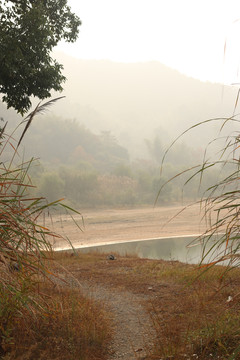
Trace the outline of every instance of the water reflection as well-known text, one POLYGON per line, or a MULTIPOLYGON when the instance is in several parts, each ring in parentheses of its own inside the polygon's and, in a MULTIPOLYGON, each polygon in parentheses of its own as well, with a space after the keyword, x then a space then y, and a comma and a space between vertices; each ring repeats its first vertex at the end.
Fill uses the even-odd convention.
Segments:
MULTIPOLYGON (((117 253, 122 256, 129 255, 136 255, 141 258, 157 259, 170 260, 176 260, 187 263, 192 263, 196 264, 200 262, 202 258, 203 249, 203 245, 199 242, 196 246, 191 246, 192 242, 197 239, 197 235, 192 235, 188 236, 177 236, 166 238, 162 238, 143 240, 137 240, 122 242, 78 248, 77 251, 85 252, 98 251, 102 253, 117 253)), ((215 237, 207 246, 207 248, 210 248, 216 239, 215 237)), ((206 257, 205 262, 211 261, 210 257, 206 257)))

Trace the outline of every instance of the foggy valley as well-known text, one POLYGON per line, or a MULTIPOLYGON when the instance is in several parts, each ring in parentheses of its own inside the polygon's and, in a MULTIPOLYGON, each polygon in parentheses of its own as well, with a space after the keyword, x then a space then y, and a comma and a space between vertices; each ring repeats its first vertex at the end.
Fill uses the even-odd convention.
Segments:
MULTIPOLYGON (((64 73, 68 79, 63 94, 56 93, 52 97, 65 96, 54 104, 46 113, 38 116, 33 122, 21 146, 25 157, 40 158, 40 164, 32 170, 33 181, 38 187, 37 194, 46 196, 49 200, 65 197, 69 203, 78 207, 153 205, 162 184, 182 170, 202 162, 205 148, 210 141, 219 135, 219 130, 222 124, 221 120, 212 124, 204 125, 192 130, 177 141, 166 156, 163 173, 160 178, 160 166, 165 151, 174 139, 188 128, 199 122, 212 118, 231 117, 237 93, 235 88, 198 80, 186 76, 157 62, 125 64, 96 60, 79 60, 56 52, 57 59, 64 64, 64 73)), ((165 205, 191 199, 196 200, 202 193, 198 189, 196 178, 184 188, 185 176, 166 186, 159 199, 158 205, 165 205)), ((12 129, 21 119, 1 104, 2 115, 12 129)), ((220 169, 211 169, 204 178, 202 187, 210 186, 213 179, 219 177, 220 169)), ((228 134, 235 129, 232 123, 226 125, 228 134)), ((214 143, 212 154, 216 154, 218 149, 214 143)))
POLYGON ((0 360, 31 360, 170 360, 238 360, 240 355, 240 140, 239 1, 143 0, 100 1, 68 0, 0 0, 0 295, 0 360))

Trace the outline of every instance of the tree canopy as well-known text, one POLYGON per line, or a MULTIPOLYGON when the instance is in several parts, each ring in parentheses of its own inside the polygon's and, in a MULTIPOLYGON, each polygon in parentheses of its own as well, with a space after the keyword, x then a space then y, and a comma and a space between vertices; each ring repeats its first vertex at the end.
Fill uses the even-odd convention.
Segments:
POLYGON ((51 96, 50 90, 62 91, 62 83, 66 80, 61 71, 63 66, 51 57, 51 52, 61 39, 68 42, 72 42, 76 41, 81 23, 79 17, 72 13, 70 8, 67 4, 67 0, 14 0, 8 1, 4 0, 0 0, 0 91, 3 95, 2 100, 7 103, 7 108, 12 107, 23 115, 30 108, 31 104, 30 96, 34 96, 43 99, 51 96))

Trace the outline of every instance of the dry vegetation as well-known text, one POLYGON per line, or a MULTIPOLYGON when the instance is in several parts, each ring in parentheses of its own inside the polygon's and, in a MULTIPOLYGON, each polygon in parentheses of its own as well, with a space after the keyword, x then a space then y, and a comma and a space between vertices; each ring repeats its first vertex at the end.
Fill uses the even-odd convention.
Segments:
POLYGON ((40 286, 41 291, 45 293, 44 297, 47 302, 45 309, 42 313, 30 318, 26 312, 22 317, 15 316, 12 322, 11 336, 6 336, 2 346, 6 353, 3 359, 26 360, 44 359, 55 360, 72 360, 76 359, 87 360, 106 359, 107 344, 110 338, 108 322, 103 309, 89 299, 85 298, 78 289, 62 287, 54 287, 50 284, 45 283, 40 286))
MULTIPOLYGON (((81 254, 73 255, 64 253, 56 254, 57 262, 64 266, 80 283, 87 280, 92 284, 100 284, 111 289, 116 289, 120 292, 130 291, 136 294, 143 294, 148 297, 145 305, 152 321, 152 325, 157 334, 154 350, 148 355, 147 359, 211 359, 228 359, 240 342, 239 323, 240 307, 239 302, 240 290, 239 269, 226 272, 224 267, 217 266, 210 269, 206 272, 196 266, 183 264, 178 262, 142 259, 134 257, 118 257, 115 261, 107 260, 106 255, 98 254, 81 254)), ((61 272, 60 268, 56 264, 56 269, 61 272)))
MULTIPOLYGON (((51 264, 52 282, 47 282, 43 279, 38 285, 38 292, 44 300, 44 311, 30 317, 27 307, 25 312, 20 314, 9 312, 12 317, 10 326, 2 339, 2 350, 7 352, 1 354, 3 359, 16 359, 20 360, 41 359, 61 360, 76 359, 83 360, 108 359, 110 355, 109 344, 114 333, 109 320, 111 316, 102 301, 97 303, 83 295, 81 288, 81 283, 89 282, 93 286, 102 286, 106 288, 113 289, 122 294, 130 292, 137 296, 143 296, 143 302, 157 336, 154 346, 145 358, 149 360, 166 359, 228 359, 240 342, 239 323, 240 307, 239 302, 240 290, 239 269, 226 272, 224 267, 216 266, 206 271, 195 266, 172 261, 140 259, 135 257, 120 257, 116 255, 116 261, 107 260, 106 255, 96 253, 84 254, 79 253, 75 254, 69 253, 54 253, 55 261, 51 264), (62 275, 66 280, 62 281, 62 275)), ((15 299, 7 298, 8 308, 16 304, 15 299)), ((21 280, 21 273, 16 272, 15 277, 21 280)), ((3 316, 0 321, 3 325, 3 316)))
MULTIPOLYGON (((218 217, 210 228, 211 232, 208 238, 227 223, 227 231, 220 240, 225 246, 224 255, 220 260, 230 259, 230 266, 226 268, 219 266, 201 268, 172 261, 150 260, 133 257, 118 257, 114 260, 106 259, 106 255, 93 253, 87 254, 65 252, 53 253, 53 261, 48 261, 52 255, 49 237, 58 238, 59 236, 47 227, 39 225, 38 220, 49 205, 41 198, 29 197, 28 188, 32 186, 27 174, 32 162, 22 163, 15 166, 14 161, 17 153, 15 150, 10 163, 1 163, 0 240, 0 358, 22 360, 48 359, 53 360, 99 360, 116 359, 111 348, 111 339, 114 335, 110 314, 103 301, 97 302, 86 296, 81 287, 81 282, 117 291, 121 294, 131 293, 136 296, 141 296, 156 336, 148 341, 154 341, 153 346, 149 348, 145 360, 217 359, 226 360, 238 359, 240 355, 240 316, 239 241, 236 249, 231 246, 239 237, 239 225, 240 205, 235 201, 239 196, 239 189, 224 192, 227 184, 234 185, 239 179, 238 174, 239 170, 210 188, 210 195, 216 197, 208 197, 205 214, 211 213, 213 201, 217 200, 218 208, 218 217)), ((23 136, 34 116, 37 109, 26 118, 27 122, 23 136)), ((4 140, 4 127, 0 134, 0 141, 4 140)), ((5 148, 4 141, 1 146, 0 156, 5 148)), ((141 359, 141 355, 132 354, 136 358, 141 359)), ((233 146, 239 148, 238 140, 233 146)), ((235 161, 239 168, 239 160, 235 161)), ((56 206, 57 201, 50 204, 56 206)))
MULTIPOLYGON (((57 282, 57 278, 52 274, 50 256, 51 258, 51 246, 49 242, 49 237, 62 237, 46 227, 39 225, 37 220, 47 208, 61 203, 57 202, 48 204, 46 199, 29 196, 28 188, 32 186, 28 173, 33 161, 16 163, 18 159, 17 149, 12 136, 6 136, 5 127, 0 130, 0 156, 4 157, 4 152, 7 147, 11 148, 13 153, 9 162, 1 162, 0 167, 0 282, 0 358, 8 360, 13 359, 29 360, 44 359, 75 359, 88 360, 105 359, 106 345, 110 338, 108 323, 104 314, 104 310, 90 300, 85 298, 79 289, 68 286, 60 287, 57 282)), ((36 112, 42 110, 40 105, 26 119, 27 123, 23 135, 30 124, 36 112)))

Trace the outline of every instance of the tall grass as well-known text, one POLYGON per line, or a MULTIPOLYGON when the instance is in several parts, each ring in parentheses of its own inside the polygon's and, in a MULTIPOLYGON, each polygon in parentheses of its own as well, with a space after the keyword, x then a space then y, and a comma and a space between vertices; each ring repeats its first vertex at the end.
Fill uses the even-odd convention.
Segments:
POLYGON ((0 291, 1 295, 0 310, 0 352, 4 353, 6 345, 11 339, 11 333, 13 329, 15 320, 28 314, 32 316, 37 311, 41 308, 41 302, 38 294, 35 290, 39 275, 45 274, 47 270, 43 262, 45 251, 52 250, 47 237, 49 231, 36 223, 46 205, 41 198, 36 198, 32 199, 28 197, 28 188, 32 186, 28 173, 33 161, 16 163, 18 156, 17 149, 12 136, 6 134, 6 124, 1 131, 0 157, 3 158, 7 148, 12 149, 10 160, 2 161, 0 165, 0 291))
MULTIPOLYGON (((20 161, 18 150, 20 144, 35 116, 43 111, 56 100, 48 102, 44 105, 39 106, 20 124, 25 126, 18 142, 14 140, 13 134, 8 135, 6 125, 1 129, 0 136, 0 187, 0 358, 8 352, 8 358, 33 358, 34 354, 28 352, 28 348, 39 340, 38 349, 44 349, 45 358, 72 359, 70 358, 89 359, 93 356, 86 355, 96 339, 97 352, 101 352, 99 348, 99 343, 104 340, 104 332, 102 328, 96 334, 96 325, 97 313, 95 320, 86 314, 95 306, 89 301, 80 303, 80 294, 71 295, 70 290, 62 291, 53 290, 50 285, 54 275, 49 265, 52 255, 51 240, 59 235, 42 225, 40 219, 45 212, 58 205, 68 210, 74 210, 66 206, 58 200, 49 204, 45 198, 30 196, 30 189, 34 187, 28 174, 34 160, 26 161, 20 161), (75 304, 71 309, 62 310, 70 300, 75 304), (46 339, 51 331, 56 333, 52 341, 46 339), (57 350, 54 352, 52 348, 55 340, 59 342, 57 350), (72 328, 70 328, 70 317, 80 320, 81 324, 71 320, 72 328), (88 332, 87 338, 77 333, 82 329, 83 333, 88 332), (43 346, 44 338, 49 347, 48 352, 43 346), (66 343, 75 339, 76 343, 70 347, 66 343), (62 330, 66 324, 68 328, 68 334, 62 330), (98 342, 97 337, 102 332, 102 337, 98 342), (11 154, 9 159, 5 158, 11 154)), ((41 355, 36 355, 39 360, 41 355)), ((97 357, 95 348, 96 359, 102 356, 97 357)))
MULTIPOLYGON (((195 125, 188 129, 182 134, 179 137, 199 126, 205 126, 215 122, 219 124, 219 132, 217 136, 209 142, 205 150, 202 162, 175 175, 163 185, 158 194, 159 197, 165 185, 178 177, 188 175, 184 185, 198 178, 200 190, 205 175, 209 169, 217 168, 219 172, 219 176, 213 180, 212 184, 206 188, 202 189, 201 195, 197 201, 199 203, 203 219, 205 221, 207 229, 200 237, 196 239, 192 245, 202 243, 202 260, 200 266, 207 270, 211 267, 217 264, 222 264, 226 266, 225 271, 221 276, 236 267, 240 266, 240 131, 233 131, 229 134, 223 135, 226 125, 239 125, 240 120, 238 115, 234 115, 228 118, 218 118, 210 119, 195 125), (218 152, 212 156, 209 150, 212 144, 218 144, 218 152)), ((234 320, 234 325, 228 321, 233 331, 233 339, 239 332, 239 315, 237 314, 234 320)), ((240 347, 237 347, 232 354, 226 357, 233 360, 239 358, 240 352, 240 347)), ((162 164, 162 168, 169 151, 178 139, 178 137, 170 146, 164 155, 162 164)), ((214 337, 218 330, 214 329, 210 329, 213 333, 213 345, 214 343, 214 337)), ((222 314, 218 313, 219 321, 222 319, 222 314)), ((234 111, 235 111, 238 100, 237 98, 234 111)), ((227 343, 222 346, 228 347, 227 343)), ((222 329, 221 325, 218 329, 222 329)), ((216 338, 219 338, 217 333, 216 338)))
POLYGON ((206 120, 191 127, 182 133, 170 146, 165 153, 162 162, 161 171, 163 170, 166 157, 171 148, 181 136, 197 127, 205 126, 212 122, 219 122, 219 132, 217 136, 209 142, 205 150, 202 163, 186 169, 180 173, 176 173, 172 178, 165 182, 159 191, 158 198, 166 185, 178 177, 184 176, 186 178, 184 186, 198 177, 199 187, 201 190, 198 201, 203 217, 208 229, 195 242, 201 241, 203 245, 203 250, 202 261, 212 258, 209 265, 212 265, 223 262, 231 267, 240 266, 240 229, 239 225, 240 205, 240 185, 239 181, 240 177, 240 132, 234 132, 227 136, 221 134, 227 124, 233 123, 235 124, 240 122, 237 116, 233 116, 228 118, 217 118, 206 120), (218 177, 214 178, 212 184, 202 190, 201 188, 205 174, 212 168, 218 168, 218 177), (209 154, 209 148, 213 143, 218 145, 218 151, 216 155, 209 154))

